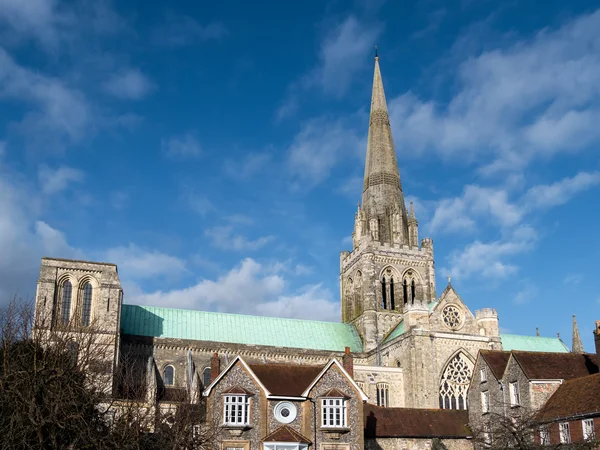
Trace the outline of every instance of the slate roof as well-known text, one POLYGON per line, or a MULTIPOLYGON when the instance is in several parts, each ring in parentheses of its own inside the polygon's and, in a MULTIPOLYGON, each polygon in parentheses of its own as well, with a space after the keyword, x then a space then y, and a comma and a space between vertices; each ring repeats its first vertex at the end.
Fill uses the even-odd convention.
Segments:
POLYGON ((469 420, 468 411, 464 410, 429 409, 397 408, 385 408, 365 403, 364 408, 365 438, 406 437, 435 438, 465 438, 471 435, 467 426, 469 420))
POLYGON ((270 434, 265 437, 262 441, 265 442, 294 442, 310 444, 312 443, 310 440, 292 428, 286 425, 283 425, 270 434))
POLYGON ((567 380, 598 373, 598 366, 596 355, 590 354, 564 353, 525 352, 513 351, 512 354, 523 370, 526 376, 530 379, 563 379, 567 380))
POLYGON ((346 346, 353 352, 361 352, 363 348, 361 339, 355 327, 350 324, 309 320, 303 320, 256 316, 134 305, 122 304, 121 329, 122 333, 130 335, 153 337, 197 340, 252 345, 257 345, 343 352, 346 346))
POLYGON ((507 351, 491 350, 480 350, 480 354, 485 361, 492 372, 492 373, 497 380, 500 380, 502 377, 507 364, 511 353, 507 351))
POLYGON ((537 415, 537 419, 541 421, 551 421, 580 415, 585 416, 600 415, 600 373, 586 376, 566 381, 562 384, 541 409, 537 415))
POLYGON ((301 396, 306 389, 322 371, 325 365, 315 366, 309 366, 285 364, 249 364, 250 368, 262 383, 272 395, 289 396, 301 396))

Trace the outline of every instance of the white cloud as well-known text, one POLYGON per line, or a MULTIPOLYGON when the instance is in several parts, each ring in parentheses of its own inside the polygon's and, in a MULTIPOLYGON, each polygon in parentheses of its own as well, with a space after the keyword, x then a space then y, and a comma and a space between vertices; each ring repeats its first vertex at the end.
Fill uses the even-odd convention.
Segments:
POLYGON ((575 195, 590 188, 600 184, 600 172, 580 172, 572 177, 568 177, 549 185, 537 185, 530 188, 525 195, 525 204, 530 208, 546 208, 561 205, 566 203, 575 195))
POLYGON ((600 10, 592 14, 582 16, 555 30, 543 30, 529 40, 522 40, 507 48, 487 51, 478 55, 466 57, 456 70, 456 93, 446 105, 420 99, 410 92, 390 101, 391 122, 399 149, 407 148, 417 155, 425 151, 434 151, 449 159, 460 157, 462 161, 482 160, 486 165, 481 172, 487 174, 497 171, 518 171, 537 157, 549 157, 558 152, 572 152, 580 150, 600 140, 600 110, 598 106, 600 99, 600 36, 596 30, 600 28, 600 10))
POLYGON ((187 271, 184 261, 179 258, 154 250, 148 250, 140 247, 132 243, 127 246, 123 246, 109 249, 105 252, 104 257, 106 260, 117 264, 126 276, 132 278, 153 278, 157 276, 174 276, 183 274, 187 271))
POLYGON ((527 283, 522 289, 518 291, 514 297, 513 302, 518 305, 521 305, 530 302, 536 298, 539 292, 538 288, 534 285, 527 283))
POLYGON ((211 228, 205 229, 205 235, 211 239, 211 244, 217 247, 225 250, 244 251, 251 251, 258 250, 274 240, 274 236, 265 236, 252 240, 240 234, 235 233, 232 225, 226 226, 218 226, 211 228))
POLYGON ((68 86, 62 81, 18 65, 4 50, 0 48, 0 98, 14 99, 33 104, 35 108, 26 112, 17 127, 27 138, 35 141, 45 146, 51 145, 56 139, 67 139, 74 141, 81 139, 91 126, 91 107, 82 93, 68 86))
POLYGON ((140 100, 149 94, 154 88, 154 84, 138 69, 127 69, 111 75, 109 79, 103 85, 104 90, 109 94, 121 99, 140 100))
POLYGON ((154 38, 157 44, 172 47, 178 47, 211 40, 220 40, 228 36, 229 31, 223 23, 215 21, 203 25, 191 17, 184 15, 178 15, 170 13, 167 15, 165 24, 157 29, 154 38))
POLYGON ((448 259, 449 267, 443 270, 455 277, 465 279, 471 276, 476 275, 497 279, 503 278, 517 271, 518 267, 514 264, 507 262, 507 258, 529 251, 537 239, 537 232, 529 226, 521 225, 505 238, 486 243, 477 240, 469 244, 462 249, 451 252, 448 259))
POLYGON ((237 180, 244 180, 254 176, 261 172, 271 161, 271 154, 264 152, 266 153, 252 153, 246 154, 243 158, 229 159, 224 162, 224 171, 228 176, 237 180))
POLYGON ((174 136, 167 139, 163 139, 161 142, 162 149, 166 156, 176 159, 186 159, 200 156, 202 153, 201 147, 193 132, 188 132, 180 136, 174 136))
POLYGON ((216 210, 215 206, 212 203, 206 196, 202 195, 198 195, 190 193, 188 196, 188 203, 193 212, 202 216, 206 216, 210 212, 212 212, 216 210))
POLYGON ((287 164, 292 175, 300 181, 304 190, 325 180, 333 168, 344 158, 354 158, 358 161, 366 146, 365 137, 357 132, 355 127, 350 126, 352 122, 357 120, 361 115, 357 114, 345 120, 340 119, 332 121, 322 118, 314 119, 307 123, 295 137, 292 143, 287 150, 288 156, 287 164))
POLYGON ((564 277, 563 282, 565 284, 580 284, 583 280, 584 278, 582 274, 569 274, 564 277))
POLYGON ((57 168, 51 168, 46 165, 42 165, 39 167, 38 174, 39 182, 41 186, 42 192, 49 195, 58 193, 64 191, 71 183, 78 182, 82 182, 84 178, 84 174, 81 170, 62 165, 57 168))
POLYGON ((318 285, 304 287, 298 293, 285 293, 286 282, 284 278, 251 258, 247 258, 224 275, 214 280, 205 279, 190 287, 171 291, 159 291, 151 293, 138 292, 128 296, 133 303, 204 310, 214 310, 224 312, 322 320, 339 320, 339 305, 330 301, 332 293, 318 285))

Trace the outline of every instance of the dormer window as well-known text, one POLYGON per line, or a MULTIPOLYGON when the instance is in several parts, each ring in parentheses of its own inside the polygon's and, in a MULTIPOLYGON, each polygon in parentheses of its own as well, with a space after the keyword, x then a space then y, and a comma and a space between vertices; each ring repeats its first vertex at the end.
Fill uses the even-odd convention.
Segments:
POLYGON ((331 428, 347 428, 347 407, 345 398, 328 398, 322 398, 322 427, 331 428))
POLYGON ((229 394, 224 396, 224 425, 229 426, 246 426, 250 424, 249 411, 250 400, 248 395, 229 394))

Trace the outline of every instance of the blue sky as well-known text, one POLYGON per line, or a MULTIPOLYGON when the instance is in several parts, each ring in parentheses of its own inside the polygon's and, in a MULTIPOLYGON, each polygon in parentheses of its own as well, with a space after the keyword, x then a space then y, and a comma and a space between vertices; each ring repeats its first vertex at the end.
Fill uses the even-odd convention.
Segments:
POLYGON ((207 2, 0 0, 0 293, 5 300, 14 294, 33 296, 41 255, 117 262, 127 302, 278 316, 339 320, 339 251, 349 248, 356 202, 360 199, 375 44, 378 48, 405 195, 414 202, 422 236, 434 237, 439 295, 451 273, 453 285, 470 308, 496 307, 505 332, 551 335, 559 332, 570 346, 572 314, 576 313, 587 350, 593 350, 591 334, 600 299, 597 262, 600 251, 598 194, 600 185, 600 14, 593 2, 529 1, 415 1, 207 2))

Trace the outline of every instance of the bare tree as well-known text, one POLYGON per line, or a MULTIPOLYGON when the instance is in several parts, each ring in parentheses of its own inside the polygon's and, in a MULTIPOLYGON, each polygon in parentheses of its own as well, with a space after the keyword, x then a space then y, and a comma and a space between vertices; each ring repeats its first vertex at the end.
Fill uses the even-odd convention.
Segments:
POLYGON ((57 326, 42 317, 34 317, 32 303, 13 299, 0 313, 0 449, 159 449, 177 449, 190 450, 211 448, 216 428, 205 421, 204 398, 190 399, 188 395, 165 404, 159 402, 155 392, 148 392, 144 374, 124 358, 117 371, 114 367, 115 338, 93 323, 84 327, 73 323, 57 326))

